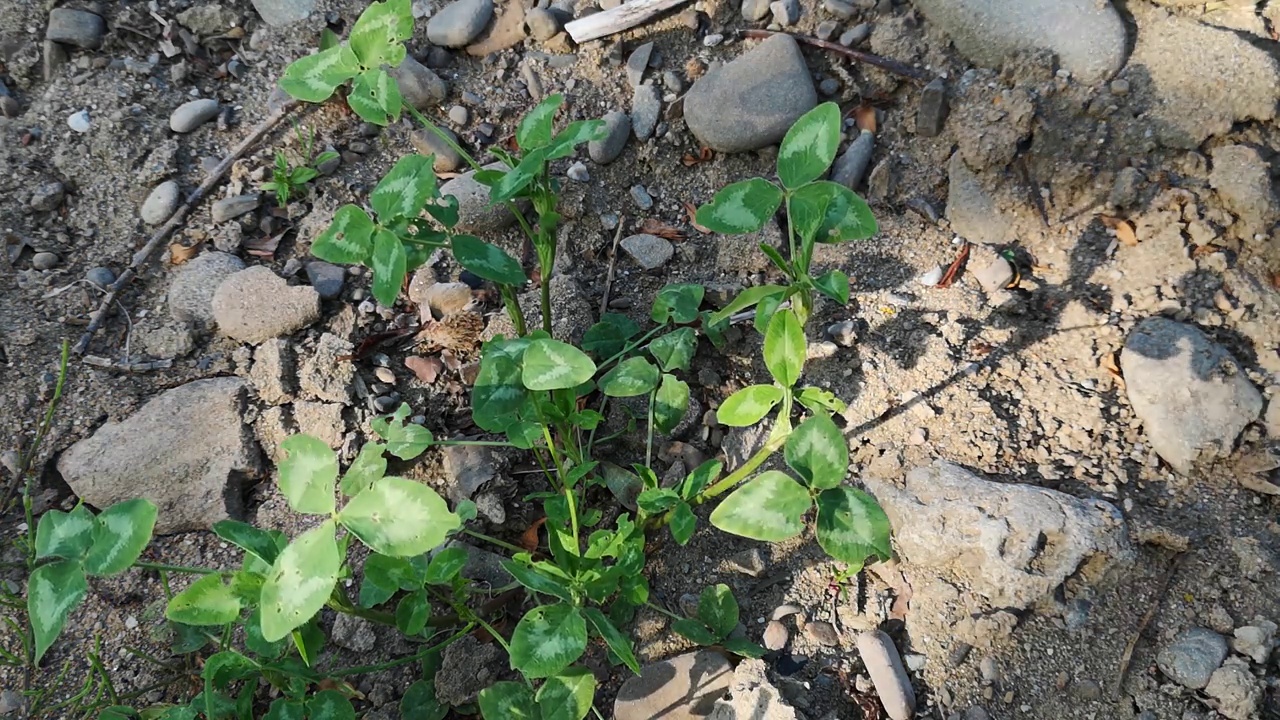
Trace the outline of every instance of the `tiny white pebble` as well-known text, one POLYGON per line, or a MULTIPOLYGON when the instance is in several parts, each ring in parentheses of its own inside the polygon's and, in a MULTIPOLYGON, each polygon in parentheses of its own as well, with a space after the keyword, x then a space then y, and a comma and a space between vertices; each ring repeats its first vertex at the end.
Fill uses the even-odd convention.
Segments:
POLYGON ((133 616, 128 616, 124 622, 125 627, 130 630, 136 629, 138 626, 138 620, 133 616))

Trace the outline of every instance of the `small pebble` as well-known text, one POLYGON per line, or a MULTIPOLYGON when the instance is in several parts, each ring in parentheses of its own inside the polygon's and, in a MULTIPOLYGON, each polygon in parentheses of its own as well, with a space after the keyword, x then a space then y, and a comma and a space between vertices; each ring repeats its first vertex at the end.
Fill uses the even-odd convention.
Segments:
POLYGON ((639 185, 635 185, 630 190, 630 194, 633 201, 641 210, 648 210, 652 208, 653 204, 653 200, 651 196, 643 186, 639 185))
POLYGON ((469 111, 464 106, 458 105, 454 105, 449 109, 448 116, 450 121, 460 126, 466 125, 470 118, 469 111))
POLYGON ((174 110, 170 117, 169 124, 172 131, 179 133, 189 133, 216 117, 219 113, 220 107, 217 101, 209 98, 204 98, 190 101, 181 105, 174 110))
POLYGON ((860 23, 842 34, 839 39, 839 43, 847 47, 859 44, 867 39, 871 32, 871 26, 867 23, 860 23))
POLYGON ((831 20, 820 22, 815 31, 815 35, 822 40, 829 40, 835 33, 839 26, 838 22, 831 20))
POLYGON ((715 47, 721 44, 724 40, 724 35, 719 33, 712 33, 707 35, 703 39, 703 45, 706 47, 715 47))
POLYGON ((104 288, 115 282, 115 275, 110 269, 103 267, 96 267, 87 271, 84 279, 100 287, 104 288))
POLYGON ((58 264, 59 259, 56 254, 49 252, 39 252, 34 255, 32 259, 32 267, 36 270, 50 270, 58 264))
POLYGON ((81 110, 68 116, 67 121, 68 126, 75 132, 83 134, 89 131, 91 124, 91 118, 87 110, 81 110))
POLYGON ((837 79, 828 77, 823 80, 819 83, 819 92, 826 96, 832 96, 839 92, 841 86, 839 81, 837 79))
POLYGON ((841 645, 838 633, 830 623, 823 621, 813 621, 805 624, 804 631, 807 636, 812 640, 824 646, 833 647, 841 645))
POLYGON ((828 336, 839 346, 848 348, 853 346, 857 341, 856 327, 853 320, 846 320, 830 325, 827 329, 828 336))
MULTIPOLYGON (((771 620, 780 620, 791 615, 799 614, 803 610, 800 606, 793 604, 785 604, 777 607, 771 615, 771 620)), ((714 411, 708 411, 708 412, 714 420, 714 411)))
POLYGON ((567 177, 575 182, 584 183, 590 181, 590 176, 587 167, 583 163, 579 161, 570 166, 566 172, 567 177))
POLYGON ((1113 80, 1110 85, 1110 92, 1114 95, 1120 96, 1127 95, 1130 90, 1130 84, 1128 80, 1121 78, 1113 80))
POLYGON ((944 274, 944 272, 941 266, 936 266, 924 272, 918 277, 918 281, 922 286, 929 287, 934 287, 940 282, 944 274))
POLYGON ((394 385, 396 381, 396 377, 393 371, 386 367, 376 367, 374 373, 379 381, 394 385))

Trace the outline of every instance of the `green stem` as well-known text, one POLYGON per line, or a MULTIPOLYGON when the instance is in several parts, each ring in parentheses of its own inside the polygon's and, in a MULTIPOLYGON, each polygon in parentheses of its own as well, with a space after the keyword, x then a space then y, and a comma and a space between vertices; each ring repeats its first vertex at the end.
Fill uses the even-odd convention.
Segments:
POLYGON ((516 447, 512 443, 504 441, 480 441, 458 440, 440 440, 438 441, 433 441, 431 445, 440 446, 471 446, 494 447, 516 447))
POLYGON ((483 541, 516 553, 527 552, 524 548, 514 545, 482 533, 465 528, 463 528, 462 533, 483 541))
POLYGON ((407 103, 403 108, 418 122, 426 129, 434 134, 462 158, 474 171, 482 168, 475 159, 452 138, 439 127, 429 120, 416 109, 407 103))
POLYGON ((675 620, 683 620, 684 618, 671 612, 665 608, 648 601, 646 601, 645 606, 675 620))
POLYGON ((794 229, 794 223, 790 222, 791 215, 790 208, 791 195, 788 191, 786 194, 786 204, 788 220, 788 240, 790 253, 789 258, 792 263, 796 263, 800 258, 797 257, 794 229))
POLYGON ((517 335, 522 336, 527 334, 526 322, 513 287, 505 284, 499 284, 499 290, 505 307, 511 319, 516 331, 517 335))
POLYGON ((220 574, 227 572, 213 569, 184 566, 135 561, 132 566, 142 569, 161 571, 176 572, 201 575, 220 574))
POLYGON ((783 446, 790 434, 790 430, 770 438, 763 447, 759 450, 741 466, 727 476, 707 488, 694 500, 695 504, 700 504, 731 489, 745 479, 774 453, 783 446))
POLYGON ((648 407, 646 449, 646 467, 651 467, 654 432, 654 421, 655 407, 656 389, 650 392, 648 407))
POLYGON ((468 624, 462 629, 441 642, 426 648, 413 655, 374 665, 358 666, 330 671, 325 674, 331 677, 339 677, 368 674, 383 671, 416 662, 430 654, 448 645, 475 629, 475 622, 468 624))
POLYGON ((620 351, 597 365, 597 372, 605 370, 608 366, 629 354, 636 348, 642 345, 659 332, 667 328, 666 324, 662 324, 652 329, 636 340, 629 343, 620 351))

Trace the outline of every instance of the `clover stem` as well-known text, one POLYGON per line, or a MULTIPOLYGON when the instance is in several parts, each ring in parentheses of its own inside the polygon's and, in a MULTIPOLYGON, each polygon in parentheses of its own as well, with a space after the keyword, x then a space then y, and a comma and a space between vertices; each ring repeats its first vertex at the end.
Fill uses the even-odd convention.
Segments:
POLYGON ((505 307, 511 319, 517 335, 522 336, 527 334, 526 322, 524 317, 513 287, 509 285, 501 284, 499 290, 505 307))
POLYGON ((671 612, 665 608, 648 601, 646 601, 645 606, 658 612, 674 620, 683 620, 684 618, 671 612))
POLYGON ((654 421, 656 389, 650 392, 648 407, 646 450, 646 467, 651 466, 654 432, 654 421))
POLYGON ((163 564, 135 561, 132 566, 142 569, 161 571, 176 572, 201 575, 220 574, 225 571, 206 568, 163 564))
POLYGON ((455 152, 470 166, 475 170, 480 170, 482 166, 458 143, 439 127, 429 120, 416 109, 410 105, 403 106, 414 119, 435 135, 455 152))
POLYGON ((374 665, 338 669, 325 673, 331 677, 339 677, 353 675, 358 675, 379 672, 416 662, 450 644, 473 630, 477 624, 470 622, 462 629, 441 642, 423 649, 416 654, 374 665))
POLYGON ((463 528, 462 532, 467 535, 513 552, 519 553, 527 551, 523 548, 482 533, 463 528))
POLYGON ((771 438, 750 458, 741 466, 731 473, 706 489, 695 499, 695 503, 700 504, 731 489, 742 481, 768 459, 775 452, 783 446, 790 433, 789 431, 771 438))

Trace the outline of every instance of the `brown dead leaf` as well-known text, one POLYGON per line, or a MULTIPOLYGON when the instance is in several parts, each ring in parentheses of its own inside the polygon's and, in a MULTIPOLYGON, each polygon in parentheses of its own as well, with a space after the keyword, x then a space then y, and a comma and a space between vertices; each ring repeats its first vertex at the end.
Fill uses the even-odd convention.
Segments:
POLYGON ((685 153, 682 158, 682 164, 686 167, 692 167, 712 160, 714 156, 714 151, 707 147, 703 147, 696 155, 692 153, 685 153))
POLYGON ((1272 273, 1271 279, 1271 283, 1274 289, 1280 290, 1280 272, 1272 273))
POLYGON ((1108 372, 1114 379, 1121 388, 1125 388, 1125 382, 1121 371, 1116 360, 1116 352, 1112 351, 1104 355, 1100 360, 1100 367, 1108 372))
POLYGON ((670 241, 677 241, 684 240, 686 235, 683 231, 667 223, 655 218, 646 218, 642 223, 639 229, 641 233, 645 233, 661 237, 670 241))
POLYGON ((711 229, 699 224, 696 220, 696 214, 697 210, 696 206, 689 202, 683 202, 690 223, 695 230, 702 234, 711 234, 711 229))
POLYGON ((1101 215, 1099 217, 1104 226, 1114 231, 1119 242, 1124 245, 1130 247, 1136 246, 1139 242, 1134 225, 1131 221, 1111 216, 1101 215))
POLYGON ((531 553, 535 551, 539 544, 539 530, 546 521, 546 517, 541 517, 529 526, 520 536, 518 543, 522 548, 531 553))
POLYGON ((172 265, 179 265, 186 262, 195 256, 198 252, 200 247, 199 243, 190 246, 184 245, 178 241, 170 245, 170 261, 172 265))
POLYGON ((1206 255, 1210 255, 1223 249, 1221 247, 1211 244, 1196 246, 1190 253, 1190 257, 1194 259, 1206 255))
POLYGON ((433 384, 443 369, 443 364, 439 358, 432 356, 427 357, 417 356, 405 357, 404 365, 411 370, 420 381, 426 384, 433 384))
POLYGON ((876 111, 873 106, 864 103, 858 106, 854 110, 853 115, 857 127, 861 130, 865 130, 873 133, 877 130, 876 115, 876 111))

